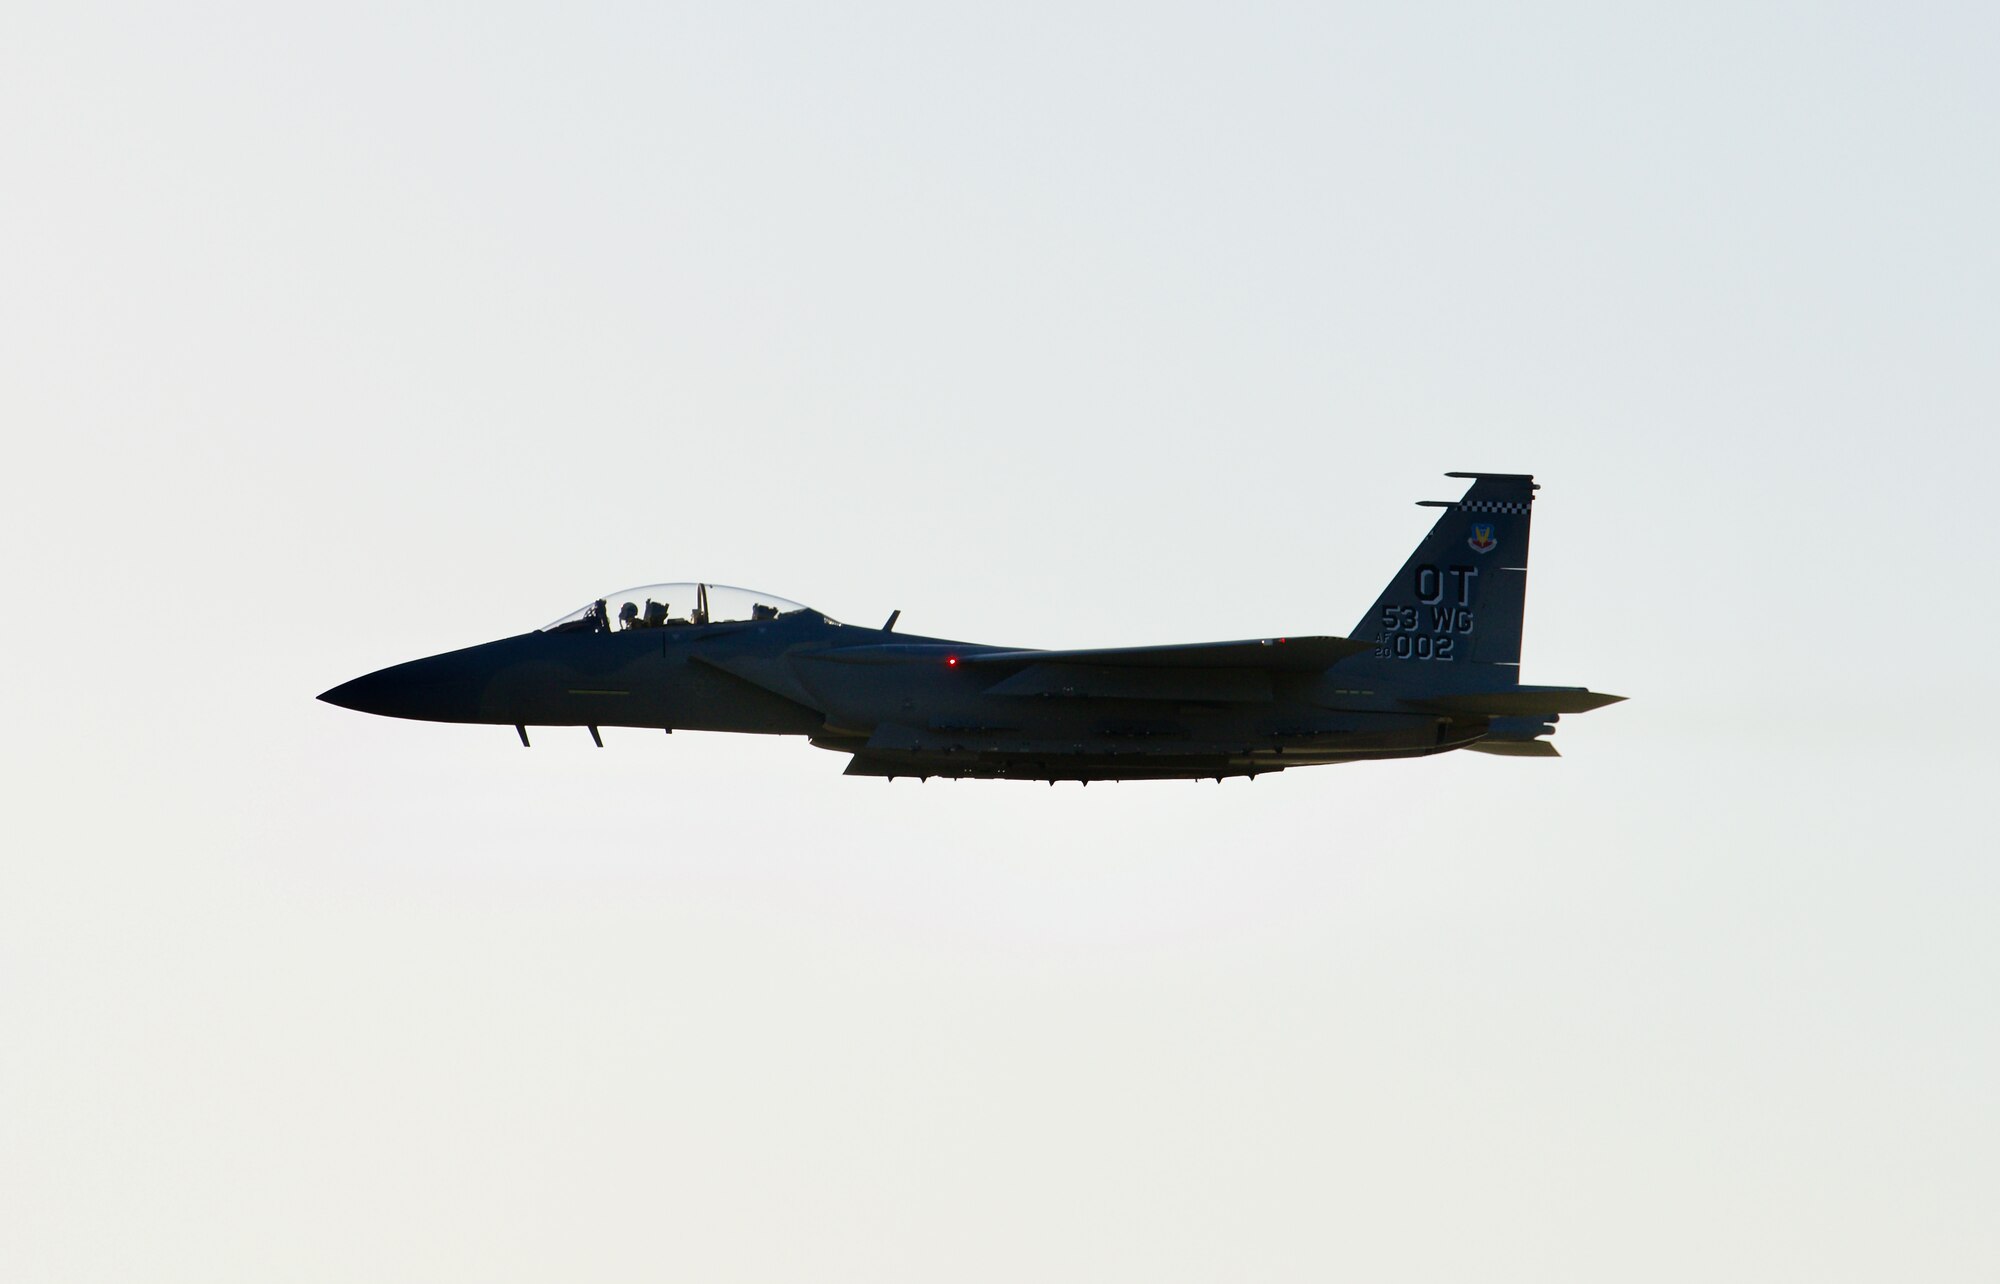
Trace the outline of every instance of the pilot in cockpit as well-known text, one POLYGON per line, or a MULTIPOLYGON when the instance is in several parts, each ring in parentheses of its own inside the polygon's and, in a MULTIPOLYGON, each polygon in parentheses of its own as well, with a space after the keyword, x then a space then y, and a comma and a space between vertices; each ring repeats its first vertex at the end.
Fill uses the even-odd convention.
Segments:
POLYGON ((635 602, 626 601, 622 606, 619 613, 619 626, 623 631, 638 627, 639 610, 635 602))

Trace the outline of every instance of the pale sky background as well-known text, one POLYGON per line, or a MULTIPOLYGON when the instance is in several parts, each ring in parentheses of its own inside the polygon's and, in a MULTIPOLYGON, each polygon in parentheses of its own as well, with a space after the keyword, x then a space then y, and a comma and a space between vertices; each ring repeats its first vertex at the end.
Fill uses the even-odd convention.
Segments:
POLYGON ((1991 1280, 2000 1276, 2000 884, 1994 842, 1996 343, 2000 338, 2000 18, 1976 5, 401 5, 17 5, 0 24, 0 523, 6 567, 0 710, 0 1278, 25 1281, 1991 1280), (510 730, 396 723, 315 703, 316 692, 381 665, 538 626, 615 586, 698 577, 768 589, 858 623, 1025 646, 1113 645, 1349 630, 1456 486, 1445 469, 1534 471, 1541 480, 1523 678, 1625 693, 1631 702, 1561 724, 1559 763, 1460 755, 1234 782, 1092 788, 863 781, 798 740, 548 730, 524 753, 510 730))

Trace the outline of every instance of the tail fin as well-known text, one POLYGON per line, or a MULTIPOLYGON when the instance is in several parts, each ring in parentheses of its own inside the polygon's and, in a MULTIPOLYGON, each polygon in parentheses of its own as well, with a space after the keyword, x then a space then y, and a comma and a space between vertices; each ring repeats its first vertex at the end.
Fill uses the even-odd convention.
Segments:
POLYGON ((1532 505, 1537 486, 1530 475, 1452 472, 1446 476, 1473 480, 1472 488, 1458 501, 1421 501, 1445 511, 1351 636, 1357 641, 1373 643, 1376 660, 1448 670, 1462 678, 1478 675, 1479 685, 1512 685, 1518 680, 1532 505))

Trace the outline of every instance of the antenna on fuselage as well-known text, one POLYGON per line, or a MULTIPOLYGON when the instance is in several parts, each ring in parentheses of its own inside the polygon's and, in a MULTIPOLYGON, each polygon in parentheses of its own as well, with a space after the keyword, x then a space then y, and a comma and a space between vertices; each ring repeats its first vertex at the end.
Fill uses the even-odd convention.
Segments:
POLYGON ((900 608, 892 612, 885 623, 881 631, 888 632, 893 630, 900 616, 900 608))

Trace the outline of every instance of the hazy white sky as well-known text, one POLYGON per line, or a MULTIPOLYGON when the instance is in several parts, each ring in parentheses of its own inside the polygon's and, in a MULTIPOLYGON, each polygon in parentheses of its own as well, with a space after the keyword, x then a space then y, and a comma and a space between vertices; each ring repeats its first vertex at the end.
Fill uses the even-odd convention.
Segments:
POLYGON ((1989 1280, 2000 1274, 2000 885, 1992 836, 1994 441, 2000 278, 1995 16, 1982 5, 1478 6, 38 6, 9 13, 0 43, 0 535, 6 548, 0 885, 0 1277, 65 1280, 1989 1280), (380 665, 537 626, 609 587, 697 577, 762 587, 858 622, 1019 645, 1110 645, 1348 629, 1423 531, 1446 469, 1533 471, 1543 480, 1523 676, 1633 697, 1562 725, 1560 763, 1472 757, 1301 771, 1251 784, 1069 787, 857 781, 800 741, 544 732, 399 724, 314 703, 316 692, 380 665))

